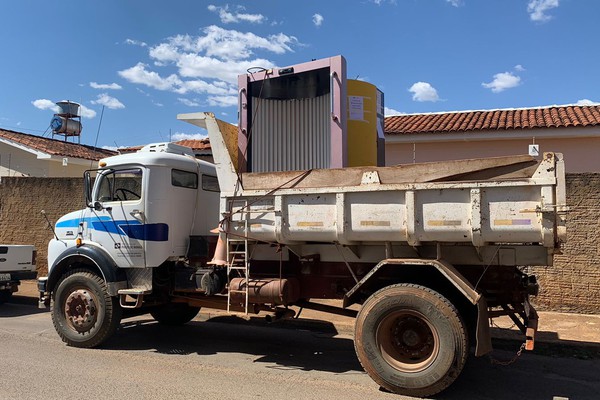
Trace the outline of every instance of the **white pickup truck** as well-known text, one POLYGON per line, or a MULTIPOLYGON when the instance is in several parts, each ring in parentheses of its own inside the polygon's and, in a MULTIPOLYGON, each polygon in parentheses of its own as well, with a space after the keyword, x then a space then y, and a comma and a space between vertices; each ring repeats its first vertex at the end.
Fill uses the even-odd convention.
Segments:
POLYGON ((18 290, 18 286, 21 282, 21 280, 36 279, 37 275, 36 268, 36 251, 34 246, 30 245, 0 245, 0 304, 4 303, 10 298, 12 294, 18 290))

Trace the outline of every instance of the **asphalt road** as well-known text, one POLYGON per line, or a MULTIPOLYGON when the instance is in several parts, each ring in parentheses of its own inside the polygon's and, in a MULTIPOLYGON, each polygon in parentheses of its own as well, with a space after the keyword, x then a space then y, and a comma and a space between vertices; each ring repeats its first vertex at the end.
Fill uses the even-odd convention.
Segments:
MULTIPOLYGON (((54 331, 48 312, 39 312, 33 304, 9 304, 0 305, 0 399, 260 399, 402 399, 406 398, 379 391, 378 387, 363 371, 355 356, 351 335, 336 333, 333 325, 326 323, 302 325, 252 323, 232 317, 219 317, 204 321, 194 321, 185 326, 174 328, 164 327, 156 323, 147 315, 123 321, 120 331, 101 349, 86 350, 66 347, 54 331)), ((440 399, 493 399, 498 400, 567 398, 572 399, 600 399, 600 358, 580 359, 571 357, 566 351, 560 357, 524 354, 517 363, 507 367, 492 365, 487 358, 470 358, 463 373, 452 387, 435 398, 440 399)), ((513 352, 497 351, 497 357, 511 358, 513 352)))

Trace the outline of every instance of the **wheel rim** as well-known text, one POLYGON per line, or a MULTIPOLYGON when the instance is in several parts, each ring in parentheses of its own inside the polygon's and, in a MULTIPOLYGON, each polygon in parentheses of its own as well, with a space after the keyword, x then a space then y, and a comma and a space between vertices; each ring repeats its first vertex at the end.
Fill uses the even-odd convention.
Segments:
POLYGON ((376 341, 383 358, 389 365, 401 372, 415 373, 427 369, 436 359, 439 353, 439 336, 437 331, 429 321, 420 313, 410 310, 397 310, 388 314, 381 320, 376 333, 376 341))
POLYGON ((68 325, 76 331, 81 333, 89 331, 95 324, 97 319, 97 302, 93 294, 85 288, 71 291, 65 302, 65 314, 68 325))

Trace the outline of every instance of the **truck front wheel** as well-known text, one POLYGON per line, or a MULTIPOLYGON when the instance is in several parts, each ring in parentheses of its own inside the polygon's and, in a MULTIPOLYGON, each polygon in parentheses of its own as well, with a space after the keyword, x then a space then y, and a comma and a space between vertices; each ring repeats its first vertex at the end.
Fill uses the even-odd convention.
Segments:
POLYGON ((464 325, 455 307, 445 298, 437 292, 422 286, 411 284, 398 284, 381 289, 370 297, 364 304, 357 317, 355 329, 355 348, 360 362, 372 379, 384 388, 394 393, 411 396, 425 397, 438 393, 447 387, 458 377, 466 361, 468 346, 464 325))
POLYGON ((51 305, 51 315, 54 326, 61 339, 70 346, 85 348, 95 347, 101 344, 115 332, 120 323, 122 311, 119 305, 118 298, 109 296, 104 280, 98 276, 86 270, 73 270, 62 278, 53 293, 51 305))

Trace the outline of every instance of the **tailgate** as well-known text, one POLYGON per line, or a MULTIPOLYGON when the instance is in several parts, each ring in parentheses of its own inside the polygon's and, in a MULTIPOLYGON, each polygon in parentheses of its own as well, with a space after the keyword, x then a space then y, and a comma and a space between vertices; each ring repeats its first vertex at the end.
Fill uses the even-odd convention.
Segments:
POLYGON ((0 245, 0 272, 19 271, 35 271, 35 248, 31 245, 0 245))

